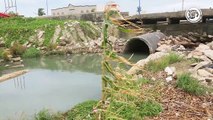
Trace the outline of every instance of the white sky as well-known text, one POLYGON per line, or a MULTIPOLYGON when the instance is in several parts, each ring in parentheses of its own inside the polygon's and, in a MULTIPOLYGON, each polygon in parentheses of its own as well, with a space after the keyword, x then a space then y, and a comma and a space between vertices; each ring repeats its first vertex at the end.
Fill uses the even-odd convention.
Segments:
MULTIPOLYGON (((142 11, 145 13, 156 12, 175 11, 181 10, 182 8, 182 0, 141 0, 142 11)), ((19 14, 27 16, 36 16, 38 8, 45 8, 46 11, 46 0, 17 0, 17 2, 18 10, 19 14)), ((98 5, 98 10, 101 10, 103 7, 109 0, 48 0, 49 6, 49 15, 51 10, 51 9, 61 7, 67 6, 68 4, 79 5, 85 5, 89 4, 89 5, 93 4, 98 5)), ((136 14, 137 9, 138 5, 138 0, 114 0, 114 2, 118 3, 120 6, 121 11, 129 11, 131 15, 136 14)), ((184 0, 185 2, 184 8, 187 9, 192 7, 203 8, 208 8, 212 7, 213 9, 213 0, 184 0)), ((4 0, 1 0, 0 3, 0 12, 4 12, 5 8, 4 7, 4 0)))

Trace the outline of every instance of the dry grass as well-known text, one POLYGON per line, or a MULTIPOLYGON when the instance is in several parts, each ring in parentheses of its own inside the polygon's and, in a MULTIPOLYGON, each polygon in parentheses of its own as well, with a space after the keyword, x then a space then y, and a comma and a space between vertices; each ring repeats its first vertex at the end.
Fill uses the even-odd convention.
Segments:
POLYGON ((213 102, 213 97, 211 96, 197 96, 189 94, 185 92, 180 89, 177 89, 172 86, 168 86, 170 87, 166 87, 161 91, 162 95, 162 98, 161 103, 163 104, 163 108, 164 110, 159 116, 151 118, 148 119, 152 120, 206 120, 213 117, 213 105, 212 100, 213 102))

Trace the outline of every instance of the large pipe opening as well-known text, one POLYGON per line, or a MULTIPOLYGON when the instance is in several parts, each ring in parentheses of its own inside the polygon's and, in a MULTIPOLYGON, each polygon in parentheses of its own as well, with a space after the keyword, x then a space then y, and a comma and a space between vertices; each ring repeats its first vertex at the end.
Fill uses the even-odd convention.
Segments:
POLYGON ((148 46, 145 42, 138 38, 133 38, 135 39, 131 39, 129 42, 128 41, 124 50, 124 53, 131 54, 146 54, 144 55, 149 54, 150 54, 150 51, 148 46))
POLYGON ((150 54, 154 53, 157 48, 157 45, 159 41, 165 37, 166 37, 163 33, 159 32, 155 32, 153 33, 149 33, 129 39, 124 49, 124 53, 137 54, 150 54))

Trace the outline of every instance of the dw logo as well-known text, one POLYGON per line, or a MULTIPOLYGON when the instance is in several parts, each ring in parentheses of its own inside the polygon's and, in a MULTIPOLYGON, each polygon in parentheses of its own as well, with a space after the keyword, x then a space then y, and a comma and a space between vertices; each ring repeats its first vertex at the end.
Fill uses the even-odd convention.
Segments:
POLYGON ((185 16, 188 21, 192 23, 198 23, 202 18, 202 11, 200 9, 196 8, 192 8, 188 9, 185 13, 185 16))

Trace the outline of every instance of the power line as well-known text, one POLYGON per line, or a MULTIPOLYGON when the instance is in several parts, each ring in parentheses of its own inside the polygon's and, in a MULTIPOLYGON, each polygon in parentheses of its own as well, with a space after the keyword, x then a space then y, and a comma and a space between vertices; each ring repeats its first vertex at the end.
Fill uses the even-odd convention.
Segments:
POLYGON ((182 12, 184 9, 184 0, 182 0, 182 12))
POLYGON ((141 7, 141 1, 139 0, 139 5, 137 9, 137 11, 139 14, 140 15, 142 10, 141 7))

